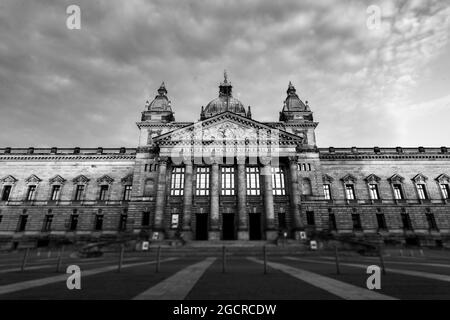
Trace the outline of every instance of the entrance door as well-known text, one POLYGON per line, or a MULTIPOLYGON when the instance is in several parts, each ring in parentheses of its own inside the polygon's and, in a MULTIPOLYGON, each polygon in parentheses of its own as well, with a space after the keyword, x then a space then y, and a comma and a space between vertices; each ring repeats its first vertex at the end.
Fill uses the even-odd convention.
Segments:
POLYGON ((196 214, 196 240, 208 240, 208 223, 207 214, 203 213, 204 214, 196 214))
POLYGON ((249 239, 252 240, 260 240, 262 239, 261 228, 261 214, 259 213, 250 213, 249 216, 249 239))
POLYGON ((222 233, 223 239, 224 240, 235 240, 235 232, 234 213, 224 213, 222 217, 223 222, 222 229, 223 235, 222 233))

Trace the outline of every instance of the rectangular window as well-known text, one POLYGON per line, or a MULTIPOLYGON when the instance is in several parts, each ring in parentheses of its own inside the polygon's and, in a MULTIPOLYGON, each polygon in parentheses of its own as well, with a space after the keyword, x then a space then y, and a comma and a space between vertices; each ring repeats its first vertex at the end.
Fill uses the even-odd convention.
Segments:
POLYGON ((234 168, 232 167, 222 167, 221 170, 221 175, 222 179, 221 184, 221 195, 235 195, 235 185, 234 172, 234 168))
POLYGON ((386 230, 387 228, 386 220, 385 219, 385 215, 381 213, 380 213, 376 214, 376 215, 378 227, 381 230, 386 230))
POLYGON ((312 226, 315 225, 315 221, 314 212, 312 211, 307 211, 306 214, 307 220, 307 224, 312 226))
POLYGON ((143 212, 142 216, 142 220, 141 225, 144 226, 149 226, 150 224, 150 212, 143 212))
POLYGON ((53 201, 57 201, 59 198, 61 187, 62 186, 56 185, 52 187, 51 200, 53 201))
POLYGON ((352 215, 353 229, 356 230, 361 230, 362 228, 361 222, 360 215, 356 213, 353 213, 352 215))
POLYGON ((76 190, 75 197, 75 201, 81 201, 82 199, 85 187, 84 185, 77 185, 76 190))
POLYGON ((324 196, 326 200, 331 200, 331 192, 330 185, 328 184, 324 184, 323 186, 324 196))
POLYGON ((109 187, 108 185, 101 185, 100 190, 99 200, 102 201, 106 201, 107 199, 107 198, 109 187))
POLYGON ((131 197, 132 186, 131 185, 127 185, 124 187, 124 191, 123 200, 126 201, 130 201, 131 197))
POLYGON ((20 232, 21 232, 25 231, 28 218, 28 215, 21 215, 19 218, 18 227, 17 231, 20 232))
POLYGON ((437 224, 433 213, 426 213, 426 216, 430 231, 431 230, 438 230, 437 224))
POLYGON ((95 217, 94 229, 97 231, 101 231, 103 227, 103 220, 104 216, 102 215, 97 214, 95 217))
POLYGON ((172 169, 171 180, 171 193, 169 193, 173 196, 181 196, 183 195, 184 187, 184 168, 178 167, 176 167, 172 169))
POLYGON ((253 195, 257 196, 260 195, 260 175, 259 168, 255 167, 247 167, 246 170, 246 179, 247 195, 253 195))
POLYGON ((272 168, 272 181, 273 195, 284 195, 286 194, 285 187, 285 182, 283 169, 280 167, 276 168, 272 168))
POLYGON ((177 214, 172 214, 171 219, 171 228, 173 229, 177 229, 179 224, 179 214, 175 213, 177 214))
POLYGON ((337 225, 335 215, 334 213, 329 213, 329 229, 332 230, 337 230, 337 225))
POLYGON ((12 187, 8 185, 6 186, 4 186, 2 194, 2 201, 8 201, 9 199, 12 187))
POLYGON ((29 186, 28 189, 27 196, 26 200, 29 201, 30 201, 34 200, 36 190, 36 186, 32 185, 33 186, 29 186))
POLYGON ((408 230, 412 230, 412 225, 410 217, 408 213, 402 213, 401 216, 403 227, 403 229, 408 230))
POLYGON ((49 232, 51 230, 51 226, 53 218, 53 215, 46 215, 44 219, 44 222, 42 231, 45 232, 49 232))
POLYGON ((78 223, 79 216, 76 214, 72 214, 70 218, 70 222, 69 229, 71 231, 76 231, 78 223))
POLYGON ((444 199, 450 199, 450 188, 448 184, 440 184, 440 186, 442 193, 444 199))
POLYGON ((197 167, 196 176, 196 195, 199 196, 208 196, 209 194, 210 183, 209 182, 210 175, 209 171, 209 167, 197 167))
POLYGON ((355 193, 353 184, 346 184, 345 186, 346 196, 347 200, 355 200, 355 193))
POLYGON ((126 229, 127 218, 127 214, 121 214, 119 224, 119 231, 125 231, 126 229))
POLYGON ((428 198, 428 196, 426 190, 425 184, 417 184, 417 190, 419 195, 419 199, 423 200, 427 200, 428 198))
POLYGON ((379 195, 378 188, 377 184, 369 184, 369 188, 370 196, 372 200, 377 200, 379 199, 379 195))
POLYGON ((402 189, 402 185, 400 184, 395 184, 393 185, 394 195, 396 200, 403 200, 404 198, 402 189))

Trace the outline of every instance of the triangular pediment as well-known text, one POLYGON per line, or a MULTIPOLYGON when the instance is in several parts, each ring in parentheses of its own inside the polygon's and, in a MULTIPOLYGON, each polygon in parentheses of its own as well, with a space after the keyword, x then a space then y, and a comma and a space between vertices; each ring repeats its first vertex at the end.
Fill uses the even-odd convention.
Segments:
POLYGON ((17 179, 12 176, 13 175, 9 175, 4 177, 0 180, 1 183, 6 184, 13 184, 18 181, 17 180, 17 179))
POLYGON ((73 183, 76 184, 86 184, 90 181, 89 180, 86 176, 82 175, 80 175, 78 176, 73 179, 73 183))
POLYGON ((53 178, 49 179, 50 184, 56 184, 54 183, 64 184, 66 180, 59 175, 54 176, 53 178))
POLYGON ((357 180, 357 178, 351 174, 348 174, 341 178, 341 182, 342 181, 345 183, 355 183, 357 180))
POLYGON ((443 174, 439 175, 436 179, 437 182, 438 180, 438 183, 450 183, 450 177, 446 174, 443 174))
POLYGON ((263 123, 229 112, 224 112, 202 121, 197 122, 156 137, 152 140, 159 145, 165 145, 185 143, 188 144, 211 144, 225 142, 243 143, 247 144, 256 143, 261 143, 261 141, 277 141, 281 144, 292 144, 296 145, 301 144, 303 138, 294 134, 284 131, 278 129, 263 123))
POLYGON ((365 178, 365 181, 368 183, 377 183, 381 180, 378 176, 374 174, 371 174, 365 178))
POLYGON ((38 183, 42 180, 35 175, 33 174, 25 180, 28 183, 38 183))
POLYGON ((97 180, 98 184, 112 184, 114 181, 114 179, 107 175, 105 175, 103 176, 98 179, 97 180))
POLYGON ((413 181, 416 183, 426 183, 428 179, 426 176, 421 173, 418 174, 412 178, 412 182, 413 181))
POLYGON ((395 174, 389 178, 388 179, 389 182, 392 183, 403 183, 404 181, 404 177, 403 177, 398 174, 395 174))

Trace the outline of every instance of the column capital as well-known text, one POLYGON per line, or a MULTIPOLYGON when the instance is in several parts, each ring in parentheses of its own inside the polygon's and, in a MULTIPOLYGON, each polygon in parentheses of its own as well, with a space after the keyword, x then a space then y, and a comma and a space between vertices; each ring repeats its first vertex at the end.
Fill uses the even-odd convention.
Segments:
POLYGON ((237 156, 236 159, 238 165, 245 165, 246 161, 246 157, 244 156, 237 156))
POLYGON ((165 156, 161 157, 159 157, 159 161, 158 159, 159 164, 163 164, 167 165, 168 164, 170 160, 169 157, 165 156))
POLYGON ((289 156, 288 159, 290 164, 296 163, 295 164, 299 163, 298 162, 298 156, 289 156))

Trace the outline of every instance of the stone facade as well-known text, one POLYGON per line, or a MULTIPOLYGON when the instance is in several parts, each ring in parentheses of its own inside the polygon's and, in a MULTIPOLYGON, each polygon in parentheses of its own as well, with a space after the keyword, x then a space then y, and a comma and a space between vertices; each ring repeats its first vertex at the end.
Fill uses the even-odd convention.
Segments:
POLYGON ((137 125, 140 131, 139 147, 111 149, 0 148, 0 244, 2 248, 42 245, 57 242, 81 242, 132 239, 175 239, 182 236, 187 240, 237 239, 242 240, 274 240, 284 233, 290 238, 331 236, 397 244, 403 243, 434 246, 450 246, 450 155, 447 148, 356 148, 320 148, 316 146, 314 120, 309 105, 300 99, 290 82, 278 122, 261 123, 253 119, 251 109, 232 97, 232 87, 226 76, 219 88, 219 96, 201 109, 199 122, 176 122, 164 83, 158 90, 158 95, 147 104, 137 125))

